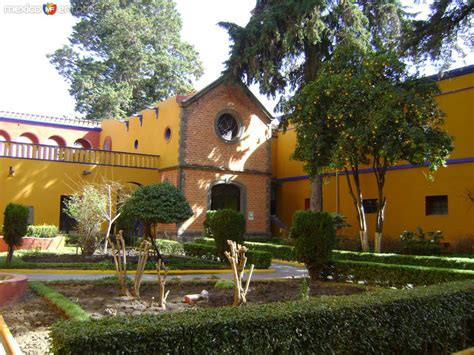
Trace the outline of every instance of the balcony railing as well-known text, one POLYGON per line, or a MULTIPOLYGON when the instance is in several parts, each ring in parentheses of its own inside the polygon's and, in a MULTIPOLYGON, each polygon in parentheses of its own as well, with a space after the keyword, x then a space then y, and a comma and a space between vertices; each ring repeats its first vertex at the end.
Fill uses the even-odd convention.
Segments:
POLYGON ((138 154, 132 153, 113 151, 109 151, 71 147, 63 147, 23 143, 4 141, 0 141, 0 157, 8 157, 21 159, 50 161, 72 163, 106 166, 127 167, 145 169, 158 169, 159 155, 138 154))

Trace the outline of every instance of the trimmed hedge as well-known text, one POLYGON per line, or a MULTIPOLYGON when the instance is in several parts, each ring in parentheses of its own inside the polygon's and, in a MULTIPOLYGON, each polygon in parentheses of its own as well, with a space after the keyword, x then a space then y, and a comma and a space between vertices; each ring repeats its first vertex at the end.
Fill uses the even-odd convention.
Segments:
POLYGON ((419 266, 443 268, 458 269, 474 270, 474 258, 461 258, 449 257, 427 256, 402 255, 398 254, 380 254, 335 250, 333 253, 333 260, 346 260, 361 261, 382 263, 389 264, 417 265, 419 266))
MULTIPOLYGON (((295 254, 293 246, 285 245, 281 245, 259 242, 253 242, 245 241, 243 244, 253 251, 258 251, 267 252, 271 253, 272 257, 276 259, 291 261, 295 261, 295 254)), ((214 246, 214 240, 210 238, 198 238, 193 241, 196 243, 212 246, 214 246)))
POLYGON ((171 240, 160 239, 156 239, 156 245, 160 251, 160 253, 169 255, 170 254, 183 254, 184 252, 183 244, 179 242, 171 240))
POLYGON ((333 280, 337 280, 341 281, 352 280, 353 282, 362 281, 372 284, 393 287, 402 287, 409 284, 416 286, 429 285, 454 281, 470 279, 474 279, 474 270, 447 269, 443 268, 435 268, 407 265, 396 265, 376 263, 341 260, 333 262, 325 268, 322 273, 323 277, 331 276, 333 280))
MULTIPOLYGON (((217 254, 216 247, 207 244, 191 243, 184 243, 183 246, 186 255, 209 258, 215 258, 217 254)), ((246 254, 248 259, 247 261, 247 265, 254 264, 256 269, 267 269, 271 266, 272 258, 271 253, 253 250, 249 250, 246 254)))
POLYGON ((109 317, 89 322, 61 322, 54 324, 51 331, 52 351, 57 354, 112 353, 135 354, 274 354, 300 353, 338 354, 447 353, 470 346, 474 340, 472 336, 474 317, 474 281, 422 287, 411 290, 391 290, 381 289, 360 295, 314 298, 307 301, 273 303, 236 308, 231 307, 186 311, 136 317, 109 317))
POLYGON ((49 225, 43 224, 45 225, 30 225, 27 227, 27 231, 26 236, 30 237, 43 238, 53 238, 57 236, 59 232, 59 230, 57 226, 53 225, 49 225))
POLYGON ((69 319, 77 321, 87 321, 91 319, 91 316, 78 305, 63 295, 57 292, 43 283, 39 282, 34 282, 30 281, 28 284, 31 289, 40 296, 44 298, 58 309, 69 319))
MULTIPOLYGON (((435 256, 417 256, 411 255, 389 254, 381 253, 383 254, 368 253, 347 251, 337 250, 333 250, 332 260, 348 260, 373 262, 387 264, 412 265, 430 267, 454 269, 459 269, 474 270, 474 258, 441 257, 435 256)), ((289 245, 277 245, 268 243, 248 242, 243 243, 253 250, 270 252, 273 258, 288 261, 295 261, 294 247, 289 245)), ((199 238, 194 241, 201 244, 213 245, 214 241, 210 238, 199 238)))

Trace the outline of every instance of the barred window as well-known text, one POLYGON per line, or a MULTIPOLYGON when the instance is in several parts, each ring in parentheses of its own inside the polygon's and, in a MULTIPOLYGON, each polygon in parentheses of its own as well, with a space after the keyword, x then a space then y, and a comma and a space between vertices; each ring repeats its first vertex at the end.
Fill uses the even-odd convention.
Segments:
POLYGON ((447 215, 448 213, 448 196, 446 195, 440 195, 436 196, 426 196, 425 199, 425 212, 427 216, 432 215, 447 215))

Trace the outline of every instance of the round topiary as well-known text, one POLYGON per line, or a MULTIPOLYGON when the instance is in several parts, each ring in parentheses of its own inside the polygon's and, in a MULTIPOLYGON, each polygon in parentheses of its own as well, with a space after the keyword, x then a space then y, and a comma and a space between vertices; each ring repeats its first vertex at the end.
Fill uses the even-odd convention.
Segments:
POLYGON ((145 228, 145 236, 149 238, 154 238, 152 230, 153 224, 162 223, 166 224, 183 222, 192 216, 193 212, 182 191, 175 186, 169 183, 159 183, 139 187, 126 202, 124 206, 124 213, 128 216, 143 221, 145 228))
POLYGON ((29 212, 27 207, 19 204, 9 203, 6 207, 4 213, 4 224, 3 228, 4 240, 8 247, 7 264, 11 263, 13 256, 14 246, 21 246, 23 237, 27 234, 28 218, 29 212))
POLYGON ((213 215, 210 225, 211 232, 214 238, 218 255, 221 259, 225 258, 224 252, 230 249, 226 240, 231 240, 243 245, 244 240, 245 228, 245 217, 240 213, 231 209, 223 209, 221 210, 217 210, 213 215))
POLYGON ((303 211, 298 211, 294 214, 290 232, 290 236, 296 240, 295 247, 296 257, 298 261, 302 262, 306 265, 310 277, 313 282, 317 281, 320 273, 324 265, 330 260, 333 249, 336 243, 336 231, 333 218, 330 214, 325 212, 303 211))
POLYGON ((204 236, 208 238, 213 238, 211 227, 211 222, 216 210, 208 210, 206 213, 206 218, 203 224, 204 228, 204 236))

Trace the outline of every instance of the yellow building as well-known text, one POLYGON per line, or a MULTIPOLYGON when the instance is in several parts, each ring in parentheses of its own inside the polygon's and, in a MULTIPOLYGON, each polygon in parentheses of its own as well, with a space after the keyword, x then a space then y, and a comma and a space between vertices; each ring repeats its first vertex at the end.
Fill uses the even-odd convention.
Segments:
MULTIPOLYGON (((125 120, 106 120, 101 123, 21 114, 0 111, 0 212, 10 201, 30 206, 30 222, 36 224, 45 223, 59 225, 62 230, 68 230, 70 221, 62 211, 65 199, 77 190, 81 184, 106 179, 116 180, 132 187, 167 180, 183 190, 194 212, 194 216, 181 225, 161 226, 161 230, 181 236, 196 236, 202 233, 206 210, 227 207, 235 208, 245 214, 248 234, 265 235, 271 234, 270 223, 274 224, 273 232, 290 225, 293 212, 309 207, 310 183, 301 163, 290 159, 295 146, 295 132, 290 128, 286 133, 274 131, 272 137, 271 116, 243 84, 229 84, 222 77, 192 96, 175 96, 144 110, 125 120)), ((474 65, 446 73, 439 84, 443 92, 436 98, 446 115, 446 129, 455 139, 455 147, 446 167, 437 172, 433 182, 426 178, 426 169, 405 164, 392 167, 387 175, 386 190, 387 203, 384 241, 397 238, 403 230, 413 230, 420 225, 425 231, 442 230, 448 243, 474 237, 474 128, 474 65)), ((344 231, 347 236, 357 236, 355 212, 344 176, 327 173, 324 182, 324 209, 344 214, 352 226, 344 231)), ((374 232, 375 216, 370 209, 376 196, 376 189, 370 169, 361 176, 370 235, 374 232)))
MULTIPOLYGON (((462 240, 474 240, 474 64, 467 67, 447 72, 439 82, 442 93, 436 97, 441 109, 446 115, 445 128, 454 139, 454 148, 446 167, 435 173, 434 181, 427 180, 427 169, 401 163, 391 168, 387 174, 385 191, 387 200, 384 228, 384 242, 386 246, 392 241, 397 239, 404 230, 415 230, 418 226, 427 231, 442 230, 445 236, 444 242, 453 245, 462 240)), ((273 159, 274 194, 276 198, 275 215, 283 224, 290 225, 294 211, 309 208, 310 183, 301 163, 290 159, 295 147, 295 132, 290 128, 286 133, 278 132, 273 143, 273 159)), ((342 233, 355 239, 358 234, 356 212, 349 194, 345 176, 337 175, 333 172, 325 175, 323 191, 323 209, 329 211, 346 215, 351 226, 342 233)), ((368 227, 372 242, 375 226, 375 214, 373 208, 376 197, 376 185, 371 169, 364 169, 361 184, 364 195, 368 227)))

